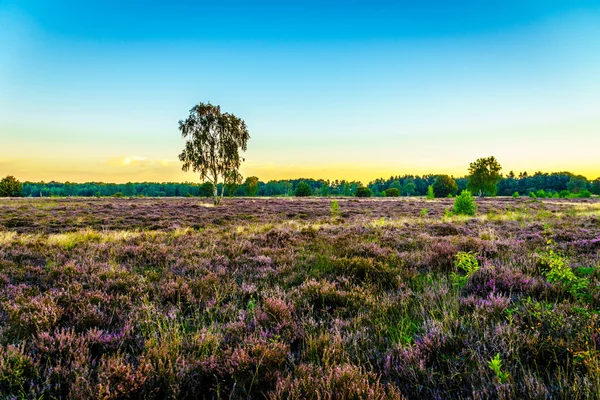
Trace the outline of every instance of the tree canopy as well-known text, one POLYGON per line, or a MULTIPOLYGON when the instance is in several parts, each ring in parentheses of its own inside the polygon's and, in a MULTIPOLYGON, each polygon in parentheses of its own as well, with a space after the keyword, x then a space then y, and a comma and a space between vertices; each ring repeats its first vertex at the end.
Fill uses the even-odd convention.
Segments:
POLYGON ((8 175, 0 181, 0 197, 18 197, 22 196, 22 191, 23 185, 13 176, 8 175))
POLYGON ((223 196, 224 186, 241 184, 242 178, 238 171, 241 163, 244 159, 240 157, 239 150, 246 151, 250 136, 244 121, 233 114, 221 112, 220 106, 202 102, 192 107, 188 119, 179 121, 179 128, 183 138, 187 139, 184 150, 179 156, 184 171, 191 170, 200 174, 201 180, 206 180, 213 184, 213 198, 215 206, 219 204, 223 196), (224 182, 219 198, 218 190, 219 178, 224 182))
POLYGON ((502 179, 500 172, 502 168, 496 159, 492 156, 485 158, 480 158, 469 165, 469 173, 468 188, 471 192, 476 193, 481 197, 485 195, 496 195, 497 191, 497 185, 502 179))
POLYGON ((450 195, 454 195, 458 192, 458 187, 456 182, 453 177, 446 175, 438 175, 433 184, 434 197, 447 197, 450 195))
POLYGON ((312 194, 312 189, 306 182, 302 181, 298 183, 298 184, 295 191, 295 196, 300 197, 311 196, 312 194))

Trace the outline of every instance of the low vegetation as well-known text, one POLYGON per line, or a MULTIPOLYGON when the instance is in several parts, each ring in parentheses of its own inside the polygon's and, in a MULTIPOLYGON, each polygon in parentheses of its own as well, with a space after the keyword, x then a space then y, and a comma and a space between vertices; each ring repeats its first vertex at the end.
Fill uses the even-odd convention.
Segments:
POLYGON ((592 399, 600 392, 600 202, 595 199, 567 199, 491 198, 475 199, 477 215, 446 214, 464 193, 454 199, 421 200, 415 199, 234 199, 219 207, 200 199, 7 199, 0 201, 0 392, 6 398, 141 399, 185 398, 230 399, 264 398, 273 399, 336 398, 359 399, 545 398, 592 399))

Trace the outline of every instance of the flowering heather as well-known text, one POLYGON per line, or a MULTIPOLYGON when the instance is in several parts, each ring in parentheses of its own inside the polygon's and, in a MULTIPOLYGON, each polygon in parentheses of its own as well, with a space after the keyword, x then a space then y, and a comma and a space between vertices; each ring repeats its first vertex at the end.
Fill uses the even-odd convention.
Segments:
POLYGON ((411 198, 337 199, 340 211, 332 217, 330 199, 228 199, 217 208, 200 199, 9 199, 0 201, 0 398, 131 399, 197 398, 214 399, 543 399, 548 398, 595 399, 600 397, 600 206, 598 199, 558 199, 494 198, 476 199, 478 213, 475 217, 445 215, 453 199, 428 200, 411 198), (477 267, 468 273, 457 266, 457 254, 468 254, 477 267))

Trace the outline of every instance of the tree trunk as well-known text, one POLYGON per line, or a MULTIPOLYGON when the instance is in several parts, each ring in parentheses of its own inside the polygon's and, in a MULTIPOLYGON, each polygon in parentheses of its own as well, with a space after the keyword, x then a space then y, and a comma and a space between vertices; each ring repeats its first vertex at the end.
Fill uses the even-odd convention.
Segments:
POLYGON ((218 195, 218 191, 217 180, 216 177, 213 184, 213 203, 216 207, 217 206, 220 204, 220 199, 218 195))

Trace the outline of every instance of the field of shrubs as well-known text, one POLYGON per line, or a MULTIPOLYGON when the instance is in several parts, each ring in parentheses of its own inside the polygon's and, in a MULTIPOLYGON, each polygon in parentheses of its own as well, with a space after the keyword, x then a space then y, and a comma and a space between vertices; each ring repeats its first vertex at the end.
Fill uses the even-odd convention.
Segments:
POLYGON ((221 207, 214 207, 204 198, 68 199, 0 199, 0 398, 141 399, 548 399, 600 399, 600 199, 478 198, 475 217, 451 215, 453 199, 430 200, 409 198, 347 199, 227 199, 221 207))

